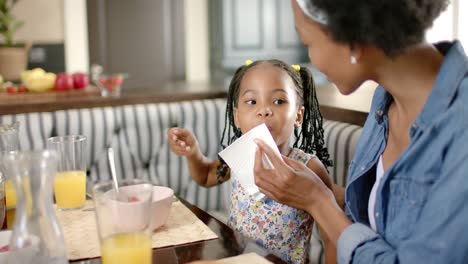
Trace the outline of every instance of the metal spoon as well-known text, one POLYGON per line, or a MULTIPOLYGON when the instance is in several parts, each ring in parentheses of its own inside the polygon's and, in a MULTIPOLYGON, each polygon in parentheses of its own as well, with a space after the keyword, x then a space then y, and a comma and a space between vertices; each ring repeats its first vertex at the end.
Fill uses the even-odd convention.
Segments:
POLYGON ((127 198, 120 194, 119 189, 116 173, 114 158, 114 152, 112 147, 109 147, 108 150, 108 160, 111 172, 112 180, 113 180, 113 184, 116 196, 116 200, 121 201, 127 201, 129 200, 124 198, 127 198))

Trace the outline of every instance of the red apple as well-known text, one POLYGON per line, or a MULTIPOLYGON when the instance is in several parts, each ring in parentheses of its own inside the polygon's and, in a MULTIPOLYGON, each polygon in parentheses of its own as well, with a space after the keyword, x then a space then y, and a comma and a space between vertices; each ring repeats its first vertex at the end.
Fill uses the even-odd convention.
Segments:
POLYGON ((89 79, 87 74, 85 73, 77 72, 72 75, 74 86, 75 89, 83 89, 87 87, 89 83, 89 79))
POLYGON ((73 78, 72 76, 66 73, 59 73, 56 78, 55 85, 55 90, 60 91, 64 91, 73 89, 74 85, 73 78))
POLYGON ((13 86, 8 86, 6 89, 7 93, 12 94, 16 93, 16 88, 13 86))
POLYGON ((27 91, 25 87, 26 86, 19 86, 18 89, 18 93, 25 93, 27 91))

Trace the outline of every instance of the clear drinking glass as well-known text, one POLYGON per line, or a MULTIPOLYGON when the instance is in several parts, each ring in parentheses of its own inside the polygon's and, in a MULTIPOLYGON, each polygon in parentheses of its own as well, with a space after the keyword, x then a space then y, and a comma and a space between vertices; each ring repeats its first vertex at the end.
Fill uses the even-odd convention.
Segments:
POLYGON ((126 79, 127 75, 125 74, 110 74, 108 75, 99 75, 94 81, 96 85, 100 90, 103 97, 109 97, 107 96, 116 97, 120 96, 123 81, 126 79))
POLYGON ((3 155, 2 162, 5 171, 15 186, 17 200, 15 221, 14 223, 12 237, 9 244, 8 263, 23 264, 29 263, 44 264, 59 264, 68 263, 66 248, 62 231, 56 217, 52 197, 52 180, 56 172, 57 164, 57 156, 55 152, 46 150, 44 151, 37 151, 25 152, 13 151, 3 155))
POLYGON ((148 264, 152 263, 151 216, 152 186, 150 183, 136 179, 128 180, 119 181, 119 194, 117 195, 113 186, 113 182, 109 181, 96 184, 93 188, 93 197, 95 208, 96 219, 100 241, 102 264, 129 264, 133 263, 148 264))
POLYGON ((68 136, 64 136, 54 137, 47 139, 47 148, 56 151, 58 155, 58 166, 57 173, 54 180, 54 192, 57 208, 65 210, 78 209, 84 206, 86 198, 86 162, 85 158, 86 148, 86 137, 81 135, 70 135, 68 136))
MULTIPOLYGON (((10 228, 12 227, 13 220, 15 212, 16 202, 16 196, 13 185, 11 181, 7 179, 6 175, 2 173, 3 169, 1 162, 0 163, 0 229, 6 220, 7 224, 7 227, 10 228)), ((12 124, 0 124, 0 158, 4 153, 8 153, 10 151, 15 151, 19 150, 19 122, 16 122, 12 124)))
POLYGON ((0 124, 0 150, 3 151, 15 151, 19 149, 19 138, 18 134, 19 130, 19 122, 16 122, 12 124, 0 124))

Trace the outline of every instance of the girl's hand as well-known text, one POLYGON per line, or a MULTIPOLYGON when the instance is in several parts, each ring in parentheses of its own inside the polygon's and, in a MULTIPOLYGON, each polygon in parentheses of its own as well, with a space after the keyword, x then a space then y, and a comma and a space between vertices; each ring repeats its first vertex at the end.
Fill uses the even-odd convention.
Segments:
POLYGON ((167 133, 168 141, 169 145, 171 149, 175 154, 188 157, 194 155, 198 149, 198 143, 193 133, 187 129, 174 127, 176 128, 170 128, 167 133))
POLYGON ((257 146, 254 169, 255 179, 255 184, 259 187, 260 191, 269 197, 279 202, 308 212, 313 216, 314 207, 319 204, 322 199, 334 199, 332 192, 317 175, 304 164, 288 158, 284 156, 280 157, 266 144, 261 140, 256 140, 257 146), (264 167, 262 159, 263 153, 267 156, 275 169, 268 169, 264 167))

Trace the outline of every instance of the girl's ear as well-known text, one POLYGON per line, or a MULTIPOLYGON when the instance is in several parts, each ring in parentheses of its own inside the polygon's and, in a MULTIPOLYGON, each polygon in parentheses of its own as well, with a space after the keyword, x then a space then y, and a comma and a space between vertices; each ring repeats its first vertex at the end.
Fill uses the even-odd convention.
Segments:
POLYGON ((296 127, 294 128, 299 128, 301 125, 303 121, 304 112, 305 110, 304 106, 301 106, 298 110, 296 114, 296 118, 294 126, 296 127))

